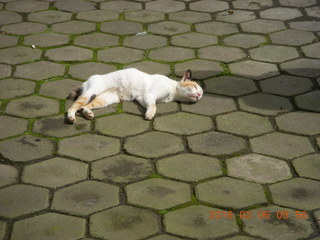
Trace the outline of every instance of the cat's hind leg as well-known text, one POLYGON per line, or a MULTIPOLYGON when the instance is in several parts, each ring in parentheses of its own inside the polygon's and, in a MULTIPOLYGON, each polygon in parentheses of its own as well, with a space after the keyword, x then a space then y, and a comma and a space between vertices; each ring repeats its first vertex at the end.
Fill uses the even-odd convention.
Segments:
POLYGON ((69 123, 74 123, 76 122, 76 118, 75 115, 77 111, 87 104, 94 95, 90 94, 81 94, 77 99, 67 111, 67 119, 69 123))

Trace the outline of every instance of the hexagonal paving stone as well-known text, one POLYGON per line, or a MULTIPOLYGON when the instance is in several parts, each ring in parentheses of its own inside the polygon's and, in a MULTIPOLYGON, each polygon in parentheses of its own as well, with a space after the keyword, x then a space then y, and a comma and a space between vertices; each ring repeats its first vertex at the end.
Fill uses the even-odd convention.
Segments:
POLYGON ((178 112, 180 113, 171 114, 166 116, 160 117, 155 119, 154 124, 155 131, 156 130, 174 133, 182 135, 188 135, 192 134, 206 131, 212 129, 212 123, 210 118, 208 117, 195 115, 188 113, 178 112))
POLYGON ((267 239, 274 240, 278 239, 280 234, 282 236, 281 239, 288 240, 295 240, 303 238, 308 238, 314 231, 312 228, 312 223, 308 219, 304 219, 296 217, 296 213, 294 210, 271 205, 269 206, 252 210, 250 212, 254 217, 247 219, 243 218, 244 226, 244 231, 250 234, 255 236, 259 236, 267 239), (256 217, 260 214, 267 214, 269 210, 270 218, 268 219, 256 217), (278 218, 277 215, 281 217, 282 214, 288 214, 289 218, 288 219, 278 218))
POLYGON ((72 20, 72 21, 65 22, 61 23, 53 24, 52 27, 52 31, 60 33, 73 34, 81 34, 93 31, 97 28, 96 27, 94 23, 91 23, 83 21, 72 20))
POLYGON ((118 19, 119 18, 119 14, 114 12, 107 11, 97 9, 93 10, 84 12, 77 13, 77 19, 85 20, 95 22, 101 22, 118 19))
POLYGON ((291 104, 287 98, 277 96, 264 93, 256 93, 250 95, 239 98, 238 101, 241 109, 252 112, 267 115, 278 115, 279 113, 288 112, 292 110, 293 108, 291 104))
POLYGON ((320 14, 319 15, 320 11, 320 10, 319 6, 313 6, 315 7, 306 8, 307 15, 312 17, 316 17, 319 18, 320 14))
POLYGON ((228 47, 220 46, 213 46, 209 47, 203 48, 199 50, 199 57, 201 58, 225 62, 231 62, 247 57, 246 53, 242 50, 237 48, 228 47))
POLYGON ((140 10, 142 11, 137 11, 125 13, 125 17, 126 19, 143 23, 148 23, 157 22, 165 19, 165 15, 163 13, 150 11, 148 10, 140 10))
POLYGON ((0 127, 0 139, 3 139, 12 136, 20 134, 26 131, 28 127, 28 121, 26 121, 26 120, 8 116, 2 116, 1 114, 0 119, 1 124, 0 127))
POLYGON ((95 9, 94 3, 82 0, 72 0, 68 1, 59 1, 55 3, 55 7, 56 7, 61 10, 72 12, 76 12, 87 11, 95 9))
POLYGON ((288 30, 281 31, 274 33, 270 34, 270 38, 273 43, 286 45, 295 46, 300 46, 305 44, 310 43, 316 38, 314 34, 310 32, 300 31, 292 30, 288 29, 288 30))
MULTIPOLYGON (((139 103, 135 102, 124 102, 123 105, 123 111, 130 113, 137 114, 143 116, 145 115, 145 108, 142 107, 139 103)), ((156 117, 161 115, 165 113, 176 112, 178 109, 178 104, 175 102, 171 102, 169 103, 157 103, 156 106, 157 110, 156 117)))
POLYGON ((222 115, 216 116, 217 129, 226 132, 251 137, 265 133, 273 131, 271 123, 264 117, 248 113, 238 111, 240 112, 235 112, 222 115))
POLYGON ((115 115, 109 116, 102 118, 97 119, 96 122, 95 129, 99 132, 103 134, 114 136, 123 137, 137 134, 143 132, 147 131, 149 128, 149 122, 140 117, 127 114, 117 114, 115 115))
POLYGON ((320 31, 320 27, 318 23, 320 22, 312 20, 310 21, 298 21, 290 22, 289 24, 290 28, 297 30, 306 31, 312 31, 317 32, 315 31, 320 31))
POLYGON ((215 36, 204 34, 198 33, 192 32, 194 33, 189 33, 173 36, 171 40, 171 43, 174 45, 185 47, 198 48, 207 46, 215 44, 217 44, 217 37, 215 36))
POLYGON ((305 7, 313 5, 316 3, 316 0, 306 0, 302 2, 298 0, 281 0, 279 1, 281 5, 285 6, 300 7, 305 7))
POLYGON ((316 59, 307 59, 302 58, 290 61, 280 64, 280 68, 284 71, 294 75, 309 77, 316 77, 320 76, 320 60, 316 59))
POLYGON ((239 32, 238 31, 238 28, 236 24, 226 23, 211 21, 213 22, 202 23, 196 24, 196 28, 197 32, 213 34, 218 35, 226 35, 239 32))
POLYGON ((150 58, 163 61, 172 62, 180 61, 189 59, 194 58, 195 55, 193 50, 184 48, 177 47, 173 47, 169 46, 171 47, 166 47, 155 50, 152 50, 149 55, 150 58))
POLYGON ((37 47, 46 47, 62 45, 68 43, 69 39, 69 36, 55 33, 42 33, 33 35, 25 36, 24 39, 24 44, 30 45, 34 45, 37 47))
POLYGON ((287 134, 276 132, 277 133, 272 133, 262 136, 254 138, 250 140, 253 151, 254 152, 274 156, 283 158, 290 159, 314 152, 314 150, 310 142, 307 138, 299 136, 287 134))
POLYGON ((314 91, 295 97, 295 102, 299 108, 307 110, 315 111, 320 112, 320 107, 318 103, 319 103, 320 97, 320 91, 314 91))
POLYGON ((280 130, 306 135, 311 135, 320 134, 320 114, 308 112, 293 112, 291 113, 287 113, 287 114, 276 117, 276 122, 280 130))
POLYGON ((232 98, 231 98, 215 95, 206 94, 203 97, 200 101, 195 104, 182 104, 182 110, 186 112, 196 113, 199 114, 206 115, 210 116, 219 114, 221 113, 230 112, 236 109, 235 104, 232 98))
POLYGON ((223 210, 205 206, 197 205, 199 206, 191 206, 167 213, 164 217, 164 223, 166 231, 170 233, 176 234, 181 236, 188 237, 196 239, 204 239, 215 238, 238 232, 238 227, 234 218, 230 219, 224 218, 218 219, 209 219, 210 211, 218 211, 222 212, 223 210))
POLYGON ((84 237, 86 228, 85 223, 85 219, 78 218, 55 213, 45 213, 45 214, 22 220, 15 222, 13 227, 12 238, 14 240, 32 239, 37 240, 44 239, 48 239, 48 235, 52 240, 61 239, 78 239, 84 237))
POLYGON ((253 205, 261 204, 268 202, 264 194, 264 191, 261 185, 256 183, 252 183, 227 177, 223 177, 207 182, 201 183, 196 186, 196 193, 199 200, 202 201, 208 202, 213 204, 230 208, 244 208, 253 205))
MULTIPOLYGON (((116 67, 114 66, 103 63, 89 62, 85 63, 73 64, 70 66, 69 74, 70 74, 75 78, 86 80, 92 75, 97 74, 106 74, 112 72, 116 70, 116 67)), ((68 88, 69 92, 73 88, 68 88)))
POLYGON ((120 20, 116 20, 118 21, 114 21, 103 23, 102 23, 100 28, 102 32, 110 33, 118 35, 127 35, 141 32, 143 29, 141 24, 128 21, 120 20))
POLYGON ((48 11, 44 11, 32 13, 28 15, 28 19, 29 21, 40 22, 48 24, 51 24, 59 22, 63 22, 71 19, 72 15, 71 13, 64 12, 53 10, 46 10, 48 11))
POLYGON ((65 99, 73 89, 75 89, 81 85, 83 83, 80 81, 68 79, 61 79, 63 80, 59 80, 50 82, 43 83, 40 88, 39 92, 40 94, 56 98, 65 99))
POLYGON ((15 47, 2 49, 0 51, 0 62, 11 64, 18 64, 20 63, 33 61, 39 59, 41 55, 41 50, 37 49, 28 48, 23 46, 19 46, 15 47))
POLYGON ((231 158, 226 160, 228 172, 228 175, 234 177, 242 179, 249 181, 252 181, 260 183, 272 183, 283 180, 288 179, 292 177, 288 164, 284 161, 278 159, 257 154, 253 153, 247 155, 231 158))
POLYGON ((151 74, 162 74, 167 76, 171 73, 170 66, 167 64, 160 63, 148 61, 140 61, 142 62, 133 63, 125 66, 124 68, 131 68, 131 67, 139 69, 141 71, 151 74))
POLYGON ((80 215, 86 215, 108 208, 118 205, 119 201, 119 188, 110 184, 102 183, 94 181, 86 181, 59 190, 55 192, 52 204, 52 208, 56 210, 65 211, 73 214, 80 215))
MULTIPOLYGON (((9 166, 11 165, 0 164, 0 187, 4 187, 4 186, 13 184, 17 182, 18 182, 19 175, 18 171, 15 167, 9 166)), ((1 233, 0 235, 1 237, 1 233)))
POLYGON ((79 36, 75 38, 74 43, 77 45, 87 47, 96 48, 100 48, 105 47, 114 46, 118 45, 118 41, 119 41, 118 37, 110 35, 99 33, 91 33, 93 34, 88 34, 79 36))
POLYGON ((298 77, 287 75, 280 75, 282 76, 278 76, 268 79, 259 82, 261 88, 263 92, 280 95, 286 96, 290 96, 305 92, 309 90, 313 89, 313 85, 311 81, 310 80, 306 78, 298 77))
POLYGON ((221 167, 218 159, 200 155, 192 154, 186 153, 188 154, 182 154, 168 158, 162 159, 157 162, 157 168, 159 173, 167 177, 190 182, 202 180, 208 178, 217 176, 222 175, 221 167))
POLYGON ((105 10, 117 12, 123 12, 130 11, 139 10, 142 8, 141 3, 139 3, 128 1, 121 0, 117 1, 103 2, 100 4, 100 8, 103 10, 105 10))
POLYGON ((34 136, 29 135, 25 135, 20 137, 14 138, 0 142, 0 151, 3 157, 7 158, 15 162, 24 162, 40 158, 47 156, 51 154, 53 150, 53 146, 52 142, 48 139, 42 138, 38 138, 34 136), (19 151, 16 150, 19 149, 19 151))
POLYGON ((279 75, 279 72, 277 66, 273 64, 249 60, 239 62, 235 63, 231 63, 229 66, 230 69, 232 74, 250 78, 257 80, 278 75, 279 75))
POLYGON ((308 178, 312 178, 318 180, 320 180, 320 155, 318 154, 311 154, 313 155, 309 155, 295 159, 292 163, 295 169, 299 176, 308 178))
POLYGON ((73 137, 61 140, 59 144, 59 148, 58 152, 63 155, 74 157, 86 161, 92 161, 100 158, 117 154, 119 152, 120 144, 118 139, 111 138, 92 134, 86 134, 79 136, 73 137))
POLYGON ((171 134, 159 132, 147 132, 149 133, 142 134, 135 137, 128 138, 124 146, 125 151, 131 154, 140 156, 145 157, 152 157, 150 158, 160 157, 169 154, 179 152, 184 150, 184 147, 182 143, 181 139, 171 134))
POLYGON ((283 22, 281 21, 271 20, 258 19, 247 22, 241 23, 240 24, 240 25, 244 32, 250 32, 257 33, 266 34, 285 29, 285 26, 283 22))
POLYGON ((235 8, 242 9, 248 9, 257 10, 265 8, 271 7, 273 4, 272 0, 235 0, 233 4, 235 8))
POLYGON ((90 219, 90 235, 97 237, 113 239, 118 240, 122 239, 133 240, 144 238, 148 236, 152 235, 160 231, 160 227, 159 224, 160 220, 156 214, 148 210, 136 208, 129 206, 123 205, 93 215, 90 219))
POLYGON ((203 13, 191 11, 181 11, 183 12, 171 13, 169 15, 169 19, 172 20, 183 22, 194 23, 206 21, 211 20, 211 16, 207 13, 203 13))
POLYGON ((7 33, 18 35, 23 35, 32 34, 45 31, 47 28, 48 27, 44 24, 36 23, 25 22, 21 22, 23 23, 17 23, 3 26, 1 29, 7 33))
POLYGON ((264 36, 252 34, 245 34, 239 33, 241 34, 237 34, 229 36, 225 38, 224 38, 223 42, 228 45, 238 47, 245 48, 249 48, 258 46, 261 44, 266 42, 266 40, 264 36))
POLYGON ((190 4, 190 9, 193 10, 204 12, 209 12, 209 13, 213 12, 217 12, 228 9, 229 7, 229 5, 225 2, 219 1, 201 0, 190 4))
POLYGON ((237 11, 232 12, 232 14, 226 11, 215 14, 215 18, 219 21, 226 22, 234 23, 238 23, 245 22, 251 20, 256 19, 256 16, 254 12, 250 11, 237 10, 237 11))
POLYGON ((31 186, 20 184, 14 185, 0 190, 0 205, 2 206, 0 210, 0 215, 5 217, 12 218, 39 211, 47 208, 49 203, 49 192, 47 189, 31 186))
POLYGON ((279 20, 289 20, 303 16, 300 10, 293 8, 277 7, 275 8, 268 9, 261 11, 259 13, 262 18, 272 19, 279 20))
POLYGON ((257 60, 269 62, 273 62, 278 63, 293 59, 299 57, 299 55, 295 48, 283 46, 266 45, 261 47, 249 50, 249 53, 252 59, 257 60))
POLYGON ((129 204, 134 204, 151 208, 161 210, 173 207, 177 205, 185 203, 191 200, 190 188, 188 184, 157 178, 151 179, 136 183, 126 186, 127 198, 129 204))
POLYGON ((97 161, 92 164, 92 177, 104 181, 106 180, 118 183, 126 183, 136 181, 144 178, 152 174, 153 170, 151 162, 145 159, 141 158, 134 157, 127 155, 122 154, 113 157, 107 158, 97 161))
POLYGON ((138 50, 124 47, 113 47, 115 48, 111 48, 103 50, 98 51, 98 60, 103 61, 110 63, 110 62, 121 63, 128 63, 136 61, 143 59, 143 51, 138 50))
POLYGON ((7 104, 6 113, 21 117, 29 118, 33 118, 38 117, 54 114, 59 112, 59 102, 58 102, 54 100, 42 97, 36 96, 30 96, 32 97, 27 97, 14 100, 13 100, 7 104))
POLYGON ((174 12, 178 12, 185 9, 185 4, 181 2, 170 0, 158 0, 154 1, 146 3, 146 9, 158 12, 169 13, 174 12))
POLYGON ((307 46, 302 47, 303 52, 304 52, 307 57, 316 58, 320 58, 319 55, 320 57, 320 44, 319 42, 317 43, 311 44, 307 46))
POLYGON ((36 62, 17 66, 14 76, 17 77, 26 78, 36 80, 41 80, 46 79, 51 77, 55 77, 61 75, 63 75, 65 70, 65 66, 61 64, 54 63, 45 61, 38 61, 40 62, 36 62))
POLYGON ((190 31, 190 26, 186 24, 176 22, 172 21, 162 21, 164 22, 153 23, 148 26, 148 28, 149 32, 150 32, 162 35, 169 35, 169 36, 190 31))
POLYGON ((275 203, 281 205, 304 210, 310 210, 314 209, 319 208, 320 204, 319 200, 320 196, 320 182, 312 180, 301 178, 295 178, 290 180, 279 183, 274 184, 270 186, 271 197, 275 203))
POLYGON ((228 134, 217 132, 208 132, 210 133, 205 133, 197 135, 192 136, 187 138, 189 145, 190 149, 195 152, 203 153, 213 155, 215 156, 220 155, 227 155, 237 153, 242 151, 246 149, 247 147, 246 141, 244 139, 228 134))
POLYGON ((62 186, 82 180, 87 179, 87 173, 88 165, 80 162, 62 158, 57 157, 51 159, 34 164, 26 166, 23 171, 22 176, 22 182, 53 188, 61 187, 62 186))
POLYGON ((2 24, 7 24, 19 22, 23 19, 22 18, 19 14, 13 12, 5 11, 1 11, 0 16, 0 20, 2 24))
POLYGON ((31 94, 34 92, 35 88, 35 83, 31 81, 20 80, 16 79, 5 79, 0 81, 0 98, 2 99, 18 97, 31 94))
POLYGON ((87 49, 82 48, 74 46, 65 46, 67 47, 56 48, 47 50, 45 54, 45 56, 49 58, 50 60, 59 61, 80 61, 89 60, 93 57, 93 52, 87 49))
POLYGON ((4 64, 0 64, 0 78, 4 78, 10 76, 11 74, 11 67, 8 65, 4 64))
POLYGON ((22 1, 12 2, 11 2, 6 5, 6 9, 13 11, 26 13, 36 11, 47 9, 49 5, 49 3, 45 2, 35 1, 31 0, 33 1, 23 1, 23 5, 22 3, 21 5, 22 1))
POLYGON ((124 44, 125 46, 137 48, 142 49, 150 49, 155 48, 162 47, 167 45, 167 39, 163 37, 159 36, 151 35, 148 34, 144 35, 139 35, 128 37, 124 39, 124 44))

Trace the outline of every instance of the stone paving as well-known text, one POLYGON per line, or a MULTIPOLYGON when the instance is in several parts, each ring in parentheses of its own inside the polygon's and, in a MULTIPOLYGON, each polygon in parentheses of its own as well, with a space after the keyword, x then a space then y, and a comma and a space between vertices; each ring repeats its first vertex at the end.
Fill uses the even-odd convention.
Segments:
POLYGON ((320 0, 62 0, 0 0, 0 240, 177 240, 181 239, 276 240, 320 240, 320 0), (75 125, 64 124, 64 113, 72 102, 64 100, 69 92, 93 74, 101 74, 133 66, 149 73, 161 73, 177 80, 186 69, 192 69, 194 79, 205 88, 205 96, 197 104, 182 104, 178 103, 158 104, 158 111, 154 121, 143 120, 144 109, 136 103, 122 103, 95 111, 96 119, 90 121, 80 117, 75 125))

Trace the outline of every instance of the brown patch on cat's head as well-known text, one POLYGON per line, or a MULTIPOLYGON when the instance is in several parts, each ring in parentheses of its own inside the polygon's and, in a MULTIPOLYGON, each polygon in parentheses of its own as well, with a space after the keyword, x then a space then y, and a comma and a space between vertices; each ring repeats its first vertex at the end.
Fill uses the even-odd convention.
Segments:
POLYGON ((197 87, 199 85, 195 82, 191 81, 183 81, 185 82, 181 82, 180 85, 180 86, 185 87, 195 87, 193 86, 197 87))

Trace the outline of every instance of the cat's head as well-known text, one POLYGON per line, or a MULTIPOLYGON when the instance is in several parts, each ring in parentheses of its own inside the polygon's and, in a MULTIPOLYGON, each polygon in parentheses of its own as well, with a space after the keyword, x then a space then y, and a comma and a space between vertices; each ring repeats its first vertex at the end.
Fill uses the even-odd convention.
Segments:
POLYGON ((182 102, 196 102, 201 99, 203 95, 203 91, 199 84, 191 80, 192 76, 192 74, 191 70, 187 70, 184 74, 182 78, 179 82, 177 88, 177 90, 178 100, 182 102))

